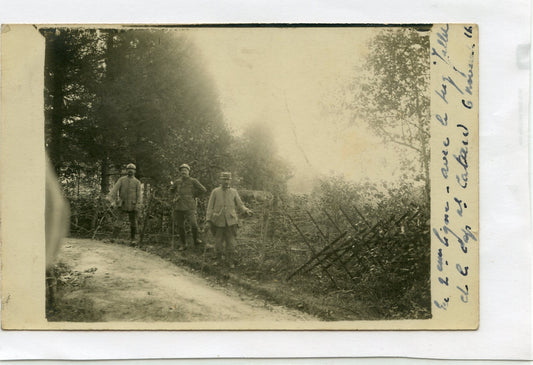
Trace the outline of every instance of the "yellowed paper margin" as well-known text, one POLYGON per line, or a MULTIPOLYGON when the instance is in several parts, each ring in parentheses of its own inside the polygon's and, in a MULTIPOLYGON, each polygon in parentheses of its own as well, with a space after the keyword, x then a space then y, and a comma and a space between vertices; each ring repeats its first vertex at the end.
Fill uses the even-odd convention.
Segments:
POLYGON ((431 39, 431 180, 432 282, 433 321, 439 322, 444 328, 457 329, 477 329, 479 322, 479 242, 478 117, 478 29, 476 25, 445 24, 433 26, 431 39))
POLYGON ((479 316, 478 129, 478 29, 476 25, 451 24, 436 24, 431 31, 431 233, 431 268, 432 318, 425 320, 411 320, 336 322, 231 322, 163 323, 159 322, 49 323, 45 319, 44 240, 44 127, 43 107, 44 39, 32 25, 4 26, 2 30, 2 62, 1 179, 2 301, 2 329, 41 329, 174 330, 403 330, 428 329, 477 329, 479 316))

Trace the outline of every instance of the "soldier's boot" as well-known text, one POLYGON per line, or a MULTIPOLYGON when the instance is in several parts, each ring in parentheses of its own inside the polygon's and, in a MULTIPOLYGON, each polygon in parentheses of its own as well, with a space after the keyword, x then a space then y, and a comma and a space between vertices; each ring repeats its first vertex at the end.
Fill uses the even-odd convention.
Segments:
POLYGON ((184 228, 180 228, 179 231, 179 236, 181 244, 180 245, 178 248, 179 251, 181 251, 185 250, 186 246, 186 235, 185 230, 184 228))
POLYGON ((136 233, 136 227, 130 227, 130 243, 134 244, 136 243, 135 239, 136 233))
POLYGON ((191 229, 194 245, 196 247, 203 243, 199 238, 198 240, 198 230, 197 228, 193 228, 191 229))

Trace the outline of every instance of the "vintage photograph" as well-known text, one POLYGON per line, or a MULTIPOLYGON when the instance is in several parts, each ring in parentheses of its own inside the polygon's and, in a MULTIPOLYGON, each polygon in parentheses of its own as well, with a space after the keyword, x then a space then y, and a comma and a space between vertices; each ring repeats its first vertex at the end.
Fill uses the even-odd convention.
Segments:
MULTIPOLYGON (((477 197, 468 210, 465 197, 446 181, 435 186, 434 174, 453 166, 439 177, 455 181, 454 168, 465 168, 458 185, 477 184, 467 163, 471 158, 465 143, 469 128, 446 129, 449 150, 441 157, 442 140, 433 141, 434 100, 449 103, 454 93, 475 90, 469 105, 477 102, 477 84, 468 83, 468 70, 451 61, 449 25, 334 25, 62 26, 43 25, 33 26, 43 42, 42 109, 42 146, 46 160, 45 230, 46 254, 41 275, 43 322, 37 327, 67 329, 173 328, 188 329, 357 329, 359 321, 370 321, 365 328, 395 328, 406 322, 405 328, 457 328, 462 324, 423 324, 450 313, 447 306, 461 301, 476 308, 465 315, 477 324, 476 288, 458 285, 469 269, 462 261, 452 262, 455 248, 475 244, 478 229, 470 221, 455 232, 450 208, 476 212, 477 197), (433 87, 431 69, 439 62, 458 73, 443 76, 438 88, 433 87), (434 193, 455 195, 435 202, 434 193)), ((440 127, 451 124, 452 110, 436 115, 440 127)), ((470 275, 477 285, 477 269, 470 264, 470 275)), ((470 70, 478 70, 473 51, 470 70)), ((475 118, 469 139, 477 136, 475 118)), ((455 34, 472 35, 457 26, 455 34)))
POLYGON ((48 262, 46 318, 50 321, 254 321, 323 321, 430 318, 429 137, 429 26, 387 27, 359 27, 341 28, 314 27, 122 28, 40 27, 45 40, 45 145, 53 171, 70 208, 70 232, 59 253, 48 262))

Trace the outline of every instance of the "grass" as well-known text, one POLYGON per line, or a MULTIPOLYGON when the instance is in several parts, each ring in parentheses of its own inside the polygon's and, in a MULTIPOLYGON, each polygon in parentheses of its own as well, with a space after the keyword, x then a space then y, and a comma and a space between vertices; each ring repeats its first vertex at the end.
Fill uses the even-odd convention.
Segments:
POLYGON ((47 280, 46 317, 48 321, 53 322, 61 321, 76 322, 98 322, 102 320, 103 313, 95 309, 93 301, 89 298, 69 298, 68 295, 74 288, 81 288, 86 285, 86 279, 92 275, 91 269, 83 273, 72 270, 67 264, 60 262, 47 274, 49 280, 47 280))

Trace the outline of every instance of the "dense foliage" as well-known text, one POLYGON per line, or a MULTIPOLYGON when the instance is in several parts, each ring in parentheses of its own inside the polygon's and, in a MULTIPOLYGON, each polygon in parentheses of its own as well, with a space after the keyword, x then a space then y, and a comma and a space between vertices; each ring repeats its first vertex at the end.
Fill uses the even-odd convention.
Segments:
POLYGON ((45 104, 46 108, 46 146, 59 177, 99 177, 101 190, 104 194, 109 188, 109 175, 118 174, 124 165, 130 162, 136 163, 138 177, 151 179, 154 183, 168 183, 174 176, 180 163, 188 163, 194 168, 199 167, 194 173, 205 181, 214 181, 218 172, 229 167, 233 162, 228 154, 233 140, 223 120, 214 85, 207 74, 193 45, 182 35, 169 31, 63 28, 41 30, 47 39, 45 104))

